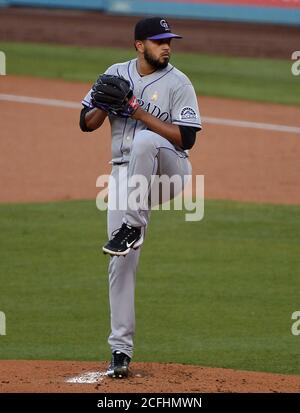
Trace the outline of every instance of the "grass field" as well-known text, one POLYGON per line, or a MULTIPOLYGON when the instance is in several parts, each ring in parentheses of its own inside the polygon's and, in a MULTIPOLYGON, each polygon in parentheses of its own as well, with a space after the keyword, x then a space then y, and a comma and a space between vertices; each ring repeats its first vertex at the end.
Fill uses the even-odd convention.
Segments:
MULTIPOLYGON (((244 369, 300 374, 299 345, 300 337, 291 335, 291 314, 299 308, 299 292, 300 206, 280 206, 245 204, 234 202, 207 201, 204 220, 196 223, 184 221, 184 213, 179 211, 163 211, 153 212, 150 229, 142 255, 137 281, 137 327, 135 360, 177 362, 244 369)), ((108 309, 107 266, 108 258, 100 254, 100 246, 106 239, 106 213, 98 211, 92 201, 72 201, 43 204, 0 205, 0 263, 1 283, 0 310, 5 312, 7 320, 7 336, 0 336, 0 359, 64 359, 89 360, 108 359, 110 355, 106 340, 109 330, 108 309)))
MULTIPOLYGON (((291 335, 292 313, 299 309, 300 223, 300 206, 277 206, 217 201, 205 201, 205 220, 196 223, 184 221, 184 213, 177 211, 153 212, 150 228, 141 259, 137 281, 136 307, 137 311, 137 327, 135 360, 149 361, 178 362, 210 366, 300 374, 299 344, 300 336, 291 335)), ((0 311, 5 312, 7 321, 7 336, 0 336, 0 359, 27 359, 108 360, 111 354, 106 341, 109 332, 107 270, 108 258, 100 254, 100 247, 106 239, 106 216, 96 209, 94 201, 72 201, 43 204, 0 205, 0 272, 1 280, 0 311)), ((175 53, 172 62, 192 79, 198 94, 296 105, 300 105, 300 79, 291 75, 291 61, 218 57, 175 53)), ((93 82, 97 74, 103 72, 110 64, 132 58, 135 54, 133 50, 68 47, 32 44, 0 43, 0 49, 6 53, 8 74, 66 79, 72 81, 93 82)))
MULTIPOLYGON (((293 76, 291 72, 292 60, 260 59, 240 58, 176 53, 176 47, 174 47, 172 63, 190 77, 199 95, 204 95, 243 99, 295 105, 300 105, 300 85, 299 76, 293 76)), ((45 77, 87 82, 94 82, 97 74, 101 73, 111 64, 127 60, 135 57, 135 50, 62 46, 41 44, 9 43, 0 42, 0 49, 6 53, 7 67, 7 73, 12 74, 45 77)))

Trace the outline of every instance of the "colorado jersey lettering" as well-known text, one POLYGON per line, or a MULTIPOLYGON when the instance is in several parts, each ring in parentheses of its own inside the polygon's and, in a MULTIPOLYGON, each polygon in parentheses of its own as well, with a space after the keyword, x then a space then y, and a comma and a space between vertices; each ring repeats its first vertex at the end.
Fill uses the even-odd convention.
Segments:
MULTIPOLYGON (((164 69, 155 72, 144 77, 140 76, 136 68, 137 58, 124 63, 115 64, 107 69, 106 74, 121 76, 130 82, 134 94, 137 98, 142 109, 148 112, 162 121, 179 125, 191 126, 201 130, 201 121, 196 94, 194 89, 188 77, 176 68, 170 64, 164 69)), ((112 162, 129 162, 132 142, 137 132, 148 128, 143 123, 131 118, 121 118, 109 114, 109 119, 112 131, 112 162)), ((91 99, 91 89, 82 102, 84 106, 92 108, 91 99)))

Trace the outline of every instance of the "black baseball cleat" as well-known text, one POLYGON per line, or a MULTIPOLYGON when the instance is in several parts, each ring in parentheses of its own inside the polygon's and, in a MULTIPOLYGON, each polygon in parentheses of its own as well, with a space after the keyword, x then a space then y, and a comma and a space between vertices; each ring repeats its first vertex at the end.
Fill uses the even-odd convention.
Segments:
POLYGON ((129 364, 131 360, 130 357, 120 351, 117 350, 113 352, 111 362, 108 368, 107 372, 107 376, 111 377, 112 378, 121 378, 128 377, 129 369, 129 364))
POLYGON ((129 225, 124 223, 121 228, 118 229, 112 233, 113 237, 112 239, 108 241, 106 245, 102 249, 105 255, 107 254, 119 256, 123 256, 127 255, 131 248, 136 249, 141 246, 143 242, 143 238, 141 228, 133 227, 129 225))

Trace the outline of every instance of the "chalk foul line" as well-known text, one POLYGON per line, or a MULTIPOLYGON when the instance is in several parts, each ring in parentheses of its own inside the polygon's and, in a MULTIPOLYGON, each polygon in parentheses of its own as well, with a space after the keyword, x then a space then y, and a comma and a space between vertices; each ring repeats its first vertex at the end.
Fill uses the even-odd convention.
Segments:
MULTIPOLYGON (((234 127, 249 128, 272 131, 289 133, 293 133, 300 134, 300 127, 286 125, 282 125, 265 123, 249 121, 221 118, 207 117, 203 117, 202 119, 204 123, 216 125, 230 126, 234 127)), ((78 110, 83 106, 79 103, 70 101, 42 98, 23 96, 8 94, 0 94, 0 101, 15 102, 17 103, 34 104, 46 106, 61 107, 71 109, 76 109, 78 110)))

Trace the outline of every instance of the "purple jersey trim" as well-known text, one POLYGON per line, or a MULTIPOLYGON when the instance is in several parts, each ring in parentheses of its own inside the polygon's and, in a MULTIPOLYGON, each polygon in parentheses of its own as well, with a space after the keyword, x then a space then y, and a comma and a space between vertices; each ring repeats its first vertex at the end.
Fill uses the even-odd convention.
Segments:
POLYGON ((175 120, 172 123, 174 124, 186 126, 191 126, 200 128, 200 130, 202 129, 202 125, 199 123, 191 122, 187 122, 175 120))

